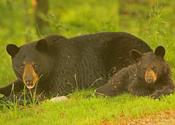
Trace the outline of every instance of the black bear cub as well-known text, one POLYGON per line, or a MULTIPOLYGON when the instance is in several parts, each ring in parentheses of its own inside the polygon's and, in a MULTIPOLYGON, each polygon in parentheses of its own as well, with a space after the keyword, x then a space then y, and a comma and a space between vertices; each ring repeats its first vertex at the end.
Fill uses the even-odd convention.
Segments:
POLYGON ((155 53, 152 52, 142 53, 134 49, 130 51, 130 56, 134 62, 134 64, 129 66, 129 67, 124 68, 116 73, 105 85, 100 88, 96 90, 96 95, 103 94, 109 96, 113 96, 118 95, 124 92, 128 92, 134 95, 141 96, 150 96, 155 99, 160 97, 162 95, 166 95, 170 94, 174 92, 174 85, 172 79, 171 71, 169 66, 165 60, 164 59, 165 51, 164 47, 160 46, 158 46, 155 51, 155 53))

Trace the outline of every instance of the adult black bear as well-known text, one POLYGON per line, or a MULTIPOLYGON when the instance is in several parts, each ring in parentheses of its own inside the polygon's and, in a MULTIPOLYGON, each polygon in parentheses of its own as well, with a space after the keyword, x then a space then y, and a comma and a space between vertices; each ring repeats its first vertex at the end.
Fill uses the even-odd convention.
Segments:
POLYGON ((96 95, 103 94, 109 96, 114 96, 120 94, 124 92, 128 92, 138 96, 150 96, 155 99, 160 97, 162 95, 166 95, 170 94, 174 92, 174 85, 172 79, 171 71, 169 66, 163 57, 164 57, 165 51, 164 47, 160 46, 156 48, 155 53, 152 52, 142 53, 136 50, 131 50, 130 55, 133 60, 136 63, 134 64, 124 68, 118 72, 110 79, 109 80, 107 84, 96 90, 96 95))
MULTIPOLYGON (((143 52, 147 52, 152 51, 146 43, 140 39, 130 34, 122 32, 109 32, 105 33, 100 33, 81 36, 76 37, 68 39, 62 36, 56 35, 52 35, 31 43, 26 44, 20 47, 15 46, 17 45, 11 44, 7 45, 7 50, 8 54, 12 57, 12 63, 14 71, 18 79, 5 87, 0 88, 0 93, 5 95, 7 97, 2 99, 4 101, 8 100, 9 98, 13 101, 17 100, 10 96, 13 87, 13 93, 17 94, 17 98, 21 103, 23 100, 23 95, 18 94, 25 86, 32 91, 35 91, 36 83, 37 83, 36 97, 42 100, 42 99, 57 95, 57 94, 64 95, 71 92, 76 88, 80 89, 85 88, 92 86, 97 86, 102 85, 107 82, 108 78, 108 74, 112 76, 114 72, 113 68, 116 72, 122 68, 131 64, 130 58, 128 54, 130 50, 135 48, 143 52)), ((30 94, 27 94, 26 98, 30 100, 30 94)))

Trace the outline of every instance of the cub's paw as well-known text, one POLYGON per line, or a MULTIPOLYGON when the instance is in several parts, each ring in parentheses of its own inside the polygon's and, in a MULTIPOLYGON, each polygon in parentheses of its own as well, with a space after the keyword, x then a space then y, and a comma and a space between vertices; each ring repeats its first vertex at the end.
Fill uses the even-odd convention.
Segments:
POLYGON ((150 95, 152 97, 150 98, 156 99, 160 99, 161 93, 160 95, 159 91, 156 91, 150 95))

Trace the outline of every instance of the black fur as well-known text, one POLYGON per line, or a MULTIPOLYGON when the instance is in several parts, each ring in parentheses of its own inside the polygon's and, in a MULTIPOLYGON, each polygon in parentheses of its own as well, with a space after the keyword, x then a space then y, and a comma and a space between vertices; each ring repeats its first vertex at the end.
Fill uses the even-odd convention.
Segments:
POLYGON ((172 79, 171 71, 169 66, 168 64, 163 58, 165 54, 165 50, 164 47, 160 46, 156 48, 155 53, 152 52, 142 53, 136 50, 132 50, 130 53, 131 57, 135 63, 135 64, 129 66, 124 68, 116 73, 105 85, 96 90, 96 95, 101 95, 101 94, 109 96, 114 96, 124 93, 122 92, 126 92, 139 96, 150 96, 155 99, 158 98, 163 95, 167 95, 173 93, 174 91, 174 85, 172 79))
MULTIPOLYGON (((108 32, 104 33, 99 33, 87 35, 80 36, 68 39, 62 36, 56 35, 52 35, 38 41, 26 44, 18 48, 14 45, 11 44, 7 46, 7 51, 12 57, 12 63, 14 71, 17 77, 17 80, 13 82, 15 90, 14 88, 15 94, 22 90, 24 86, 22 77, 23 73, 22 71, 24 67, 22 64, 24 62, 32 62, 37 65, 37 68, 34 68, 36 73, 40 78, 37 87, 37 95, 40 95, 42 93, 43 96, 47 98, 54 96, 58 94, 63 95, 67 94, 71 92, 76 88, 80 89, 87 88, 93 86, 100 86, 107 82, 108 78, 112 76, 115 72, 133 63, 132 62, 129 56, 129 50, 136 49, 142 52, 148 52, 152 51, 146 43, 140 39, 130 34, 122 32, 108 32)), ((5 95, 6 97, 10 96, 11 88, 13 83, 7 86, 0 89, 0 93, 5 95)), ((34 91, 34 89, 31 90, 34 91)))

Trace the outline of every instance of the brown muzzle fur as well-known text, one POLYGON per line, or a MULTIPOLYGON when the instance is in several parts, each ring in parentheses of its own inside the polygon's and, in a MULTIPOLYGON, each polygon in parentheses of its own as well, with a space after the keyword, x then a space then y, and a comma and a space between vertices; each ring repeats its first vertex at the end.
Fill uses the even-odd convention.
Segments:
POLYGON ((156 79, 157 81, 157 76, 155 72, 151 69, 147 69, 145 75, 145 79, 146 83, 151 84, 151 83, 155 83, 156 79))
POLYGON ((38 76, 33 67, 33 62, 31 63, 23 63, 25 64, 23 76, 23 81, 27 87, 27 88, 31 89, 34 88, 35 85, 39 78, 38 77, 38 76))

